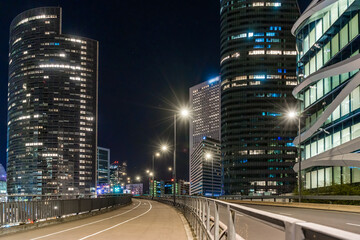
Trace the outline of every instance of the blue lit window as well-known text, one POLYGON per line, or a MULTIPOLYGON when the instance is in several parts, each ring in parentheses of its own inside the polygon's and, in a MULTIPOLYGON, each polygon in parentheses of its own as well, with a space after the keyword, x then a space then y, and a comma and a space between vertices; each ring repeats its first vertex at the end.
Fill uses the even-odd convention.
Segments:
POLYGON ((267 31, 266 36, 275 36, 275 33, 273 32, 268 32, 267 31))
POLYGON ((264 48, 264 45, 255 45, 254 48, 256 49, 260 48, 264 48))
POLYGON ((271 45, 268 45, 267 48, 271 48, 271 45))
POLYGON ((257 38, 259 39, 255 39, 255 42, 264 42, 264 38, 257 38))
POLYGON ((286 146, 289 147, 293 147, 296 146, 292 143, 286 143, 286 146))
POLYGON ((254 36, 257 37, 264 36, 264 33, 255 33, 254 36))
POLYGON ((53 44, 58 46, 60 44, 58 43, 53 44))
POLYGON ((282 73, 282 69, 278 69, 278 73, 282 73))

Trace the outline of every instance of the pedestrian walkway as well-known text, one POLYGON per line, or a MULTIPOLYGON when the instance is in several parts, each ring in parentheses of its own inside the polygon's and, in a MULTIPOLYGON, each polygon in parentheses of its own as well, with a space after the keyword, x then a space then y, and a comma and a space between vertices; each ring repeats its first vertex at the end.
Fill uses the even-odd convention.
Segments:
POLYGON ((0 239, 13 240, 34 239, 32 240, 43 239, 49 240, 52 239, 63 239, 70 240, 75 239, 79 240, 90 239, 101 239, 148 240, 186 240, 191 239, 191 232, 185 230, 187 225, 180 214, 172 207, 158 202, 140 199, 134 199, 131 205, 103 214, 79 220, 50 226, 0 237, 0 239))

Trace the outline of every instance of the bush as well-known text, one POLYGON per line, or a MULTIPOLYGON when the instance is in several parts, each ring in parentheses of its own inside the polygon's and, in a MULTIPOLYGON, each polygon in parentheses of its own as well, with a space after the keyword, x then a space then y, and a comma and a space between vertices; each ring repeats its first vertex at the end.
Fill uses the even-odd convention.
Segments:
MULTIPOLYGON (((338 185, 334 185, 315 189, 302 189, 302 194, 303 196, 310 195, 324 196, 339 195, 347 196, 360 195, 360 184, 336 184, 338 185)), ((337 204, 356 205, 360 205, 360 201, 342 200, 313 200, 303 199, 302 202, 313 203, 337 204)), ((298 188, 296 187, 295 191, 294 189, 294 194, 298 196, 298 188)), ((297 202, 297 199, 294 200, 297 202)))

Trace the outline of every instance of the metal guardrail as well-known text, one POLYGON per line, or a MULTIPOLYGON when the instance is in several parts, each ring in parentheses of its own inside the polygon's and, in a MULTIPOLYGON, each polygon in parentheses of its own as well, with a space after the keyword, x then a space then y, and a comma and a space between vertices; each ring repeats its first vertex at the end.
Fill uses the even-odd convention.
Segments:
MULTIPOLYGON (((216 199, 225 200, 262 200, 260 201, 267 200, 274 200, 275 202, 278 200, 282 200, 282 201, 286 200, 290 201, 299 199, 297 195, 287 196, 251 196, 231 195, 225 195, 220 197, 216 199)), ((358 195, 303 195, 301 198, 305 200, 327 200, 334 201, 338 200, 353 201, 360 201, 360 196, 358 195)))
MULTIPOLYGON (((241 205, 229 203, 219 200, 201 197, 183 196, 179 196, 176 201, 177 208, 181 209, 199 239, 218 240, 239 240, 243 239, 235 230, 237 225, 236 216, 240 214, 248 216, 259 221, 275 228, 281 230, 285 233, 285 240, 327 240, 331 239, 336 240, 351 240, 360 239, 360 235, 342 230, 289 217, 247 207, 241 205), (225 218, 227 225, 224 221, 220 221, 220 214, 224 220, 225 218)), ((173 203, 172 199, 165 198, 154 198, 154 200, 159 200, 171 204, 173 203)))
POLYGON ((57 200, 22 201, 17 201, 0 203, 0 227, 7 227, 16 225, 32 223, 42 221, 70 216, 102 209, 117 205, 123 205, 131 202, 132 195, 122 195, 107 197, 77 199, 57 200))

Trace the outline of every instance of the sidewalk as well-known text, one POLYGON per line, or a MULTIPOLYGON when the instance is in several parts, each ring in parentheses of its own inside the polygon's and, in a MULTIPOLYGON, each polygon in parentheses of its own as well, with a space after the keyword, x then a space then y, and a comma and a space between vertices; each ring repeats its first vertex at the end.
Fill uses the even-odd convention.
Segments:
POLYGON ((294 203, 276 202, 256 201, 236 200, 225 200, 223 201, 232 203, 241 204, 247 204, 260 205, 273 206, 286 207, 299 208, 314 209, 323 210, 338 211, 347 212, 360 213, 360 206, 356 205, 350 205, 330 204, 326 204, 306 203, 294 203))

